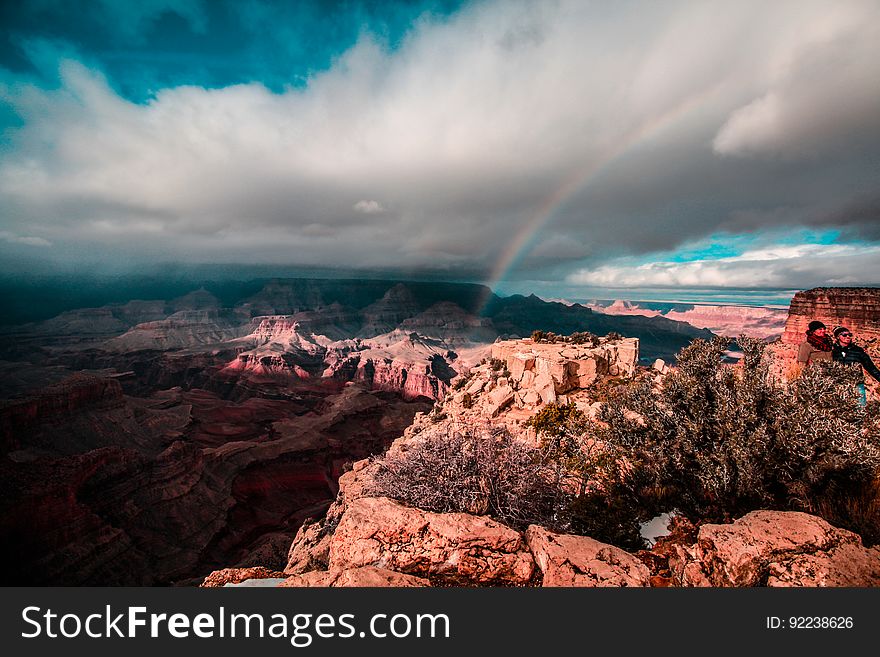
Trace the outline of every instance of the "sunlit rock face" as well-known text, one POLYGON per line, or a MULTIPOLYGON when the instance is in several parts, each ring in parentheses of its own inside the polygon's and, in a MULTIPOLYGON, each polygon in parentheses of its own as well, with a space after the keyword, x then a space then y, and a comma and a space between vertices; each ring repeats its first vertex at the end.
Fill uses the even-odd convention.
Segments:
MULTIPOLYGON (((796 362, 798 347, 804 340, 808 324, 814 320, 822 321, 830 330, 837 326, 846 326, 854 333, 854 343, 864 348, 875 363, 880 363, 880 288, 816 288, 796 293, 791 303, 784 333, 779 341, 771 345, 768 351, 773 374, 781 381, 790 380, 798 375, 800 367, 796 362)), ((866 377, 867 388, 874 397, 880 395, 880 386, 870 377, 866 377)))
POLYGON ((880 547, 866 548, 857 534, 832 526, 820 518, 805 513, 761 510, 749 513, 730 524, 707 524, 700 527, 697 544, 680 548, 671 562, 673 572, 683 586, 707 587, 762 586, 787 587, 799 586, 820 587, 874 587, 880 585, 880 547))
POLYGON ((880 288, 816 288, 796 293, 791 302, 782 340, 784 344, 798 345, 803 342, 807 326, 813 320, 823 321, 829 328, 840 325, 849 327, 855 334, 857 341, 866 341, 880 337, 880 288))

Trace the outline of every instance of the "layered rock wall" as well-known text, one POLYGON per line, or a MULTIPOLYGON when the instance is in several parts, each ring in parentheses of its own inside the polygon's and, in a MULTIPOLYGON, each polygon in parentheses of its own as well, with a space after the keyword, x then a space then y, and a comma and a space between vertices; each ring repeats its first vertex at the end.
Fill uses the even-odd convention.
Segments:
POLYGON ((789 345, 797 345, 804 341, 804 336, 809 322, 816 320, 822 321, 830 328, 839 325, 847 326, 853 331, 858 342, 880 338, 880 288, 815 288, 810 290, 799 292, 795 295, 791 302, 782 342, 789 345))
POLYGON ((122 407, 124 403, 122 388, 118 380, 78 373, 55 385, 46 387, 37 394, 22 399, 6 401, 0 409, 0 432, 3 454, 18 447, 21 434, 38 423, 57 422, 86 410, 96 410, 122 407))

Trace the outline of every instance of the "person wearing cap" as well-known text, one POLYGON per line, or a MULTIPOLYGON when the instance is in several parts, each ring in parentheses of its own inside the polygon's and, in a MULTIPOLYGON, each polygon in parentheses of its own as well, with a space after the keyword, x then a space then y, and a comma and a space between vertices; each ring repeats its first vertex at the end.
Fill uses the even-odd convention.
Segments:
POLYGON ((797 362, 805 366, 818 361, 831 361, 833 345, 828 333, 826 325, 820 321, 814 320, 809 323, 806 333, 806 339, 799 347, 797 358, 797 362))
MULTIPOLYGON (((853 334, 847 327, 841 326, 834 329, 834 343, 832 351, 832 357, 834 361, 852 366, 857 364, 866 371, 876 380, 880 383, 880 371, 863 348, 853 343, 853 334)), ((861 405, 865 406, 867 401, 866 388, 863 380, 857 384, 861 405)))

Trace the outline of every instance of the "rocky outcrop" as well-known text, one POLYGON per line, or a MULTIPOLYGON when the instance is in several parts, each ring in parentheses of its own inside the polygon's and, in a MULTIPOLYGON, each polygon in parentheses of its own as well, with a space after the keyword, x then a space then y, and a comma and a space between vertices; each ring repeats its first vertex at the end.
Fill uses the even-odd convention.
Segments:
POLYGON ((810 321, 817 320, 824 322, 830 328, 839 325, 847 326, 853 331, 859 343, 880 337, 880 288, 845 288, 816 288, 796 293, 791 302, 782 340, 784 344, 797 345, 804 341, 805 332, 810 321))
POLYGON ((330 568, 350 568, 370 565, 425 577, 449 581, 488 585, 523 585, 531 579, 535 564, 520 534, 486 517, 457 513, 431 513, 403 506, 389 499, 363 497, 350 504, 343 515, 330 543, 330 568))
POLYGON ((644 587, 649 585, 649 570, 638 558, 621 549, 584 536, 566 535, 553 533, 540 526, 531 525, 526 532, 527 543, 543 576, 542 587, 644 587))
POLYGON ((388 587, 403 588, 424 587, 432 585, 428 579, 372 566, 364 566, 356 568, 344 569, 336 568, 326 571, 315 571, 289 577, 278 586, 282 587, 331 587, 335 588, 358 587, 388 587))
POLYGON ((438 378, 432 369, 431 362, 414 363, 395 359, 377 359, 367 358, 360 361, 353 379, 375 389, 399 393, 406 399, 425 398, 435 400, 441 399, 448 388, 447 383, 438 378))
POLYGON ((859 586, 880 586, 880 547, 864 548, 858 535, 832 526, 820 518, 799 512, 754 511, 728 525, 703 525, 699 530, 697 543, 687 548, 679 548, 677 556, 669 560, 675 579, 685 586, 859 586))
POLYGON ((615 340, 603 339, 597 347, 566 343, 540 343, 527 339, 498 342, 492 345, 492 357, 504 361, 513 382, 521 383, 526 376, 539 390, 547 386, 540 386, 541 380, 552 385, 556 394, 563 394, 573 389, 590 387, 601 375, 630 377, 634 372, 639 358, 639 340, 635 338, 623 338, 615 340))
POLYGON ((601 339, 597 347, 565 343, 537 343, 529 339, 498 341, 491 346, 491 361, 472 368, 446 406, 447 410, 456 416, 465 416, 475 420, 480 417, 489 418, 526 419, 515 413, 503 413, 510 408, 524 412, 538 410, 543 404, 572 402, 581 405, 587 405, 589 394, 584 391, 597 382, 608 377, 625 377, 634 374, 639 356, 639 340, 632 338, 624 338, 616 340, 601 339))

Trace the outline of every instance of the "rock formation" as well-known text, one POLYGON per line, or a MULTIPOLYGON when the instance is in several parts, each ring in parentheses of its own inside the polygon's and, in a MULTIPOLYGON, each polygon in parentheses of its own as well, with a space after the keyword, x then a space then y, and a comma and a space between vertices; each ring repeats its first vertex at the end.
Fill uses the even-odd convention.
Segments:
MULTIPOLYGON (((198 583, 213 568, 262 566, 294 577, 318 570, 331 574, 309 576, 299 584, 345 585, 360 581, 414 581, 370 569, 388 570, 385 551, 403 555, 425 550, 422 566, 392 568, 403 575, 432 580, 525 584, 566 575, 540 570, 523 534, 479 516, 451 520, 414 514, 431 526, 436 545, 386 543, 374 564, 365 546, 353 551, 332 543, 350 505, 368 494, 373 466, 366 460, 399 438, 398 449, 428 432, 454 430, 454 426, 508 426, 533 439, 521 424, 548 401, 571 402, 595 414, 590 388, 604 379, 629 377, 647 348, 648 360, 673 354, 691 339, 709 334, 663 318, 615 318, 530 297, 497 298, 483 286, 379 281, 271 280, 228 293, 211 286, 168 299, 128 301, 91 309, 68 309, 57 317, 0 331, 3 400, 0 406, 2 442, 0 522, 8 536, 1 550, 16 569, 7 573, 6 583, 105 584, 198 583), (603 340, 596 348, 568 345, 558 352, 517 339, 493 343, 500 333, 527 335, 534 329, 604 333, 615 329, 644 339, 603 340), (486 545, 468 546, 468 532, 482 526, 486 545), (326 520, 303 525, 304 519, 323 515, 326 520)), ((609 564, 607 550, 592 561, 609 564)))
POLYGON ((539 526, 531 525, 526 532, 526 540, 538 566, 543 574, 542 587, 644 587, 649 585, 649 570, 638 558, 617 547, 605 544, 588 537, 552 533, 539 526))
POLYGON ((671 564, 674 575, 683 586, 844 586, 853 587, 880 586, 880 547, 865 548, 857 534, 831 526, 820 518, 799 512, 753 511, 729 525, 703 525, 699 530, 697 544, 679 548, 671 564))
MULTIPOLYGON (((352 569, 376 568, 382 572, 369 575, 379 585, 412 585, 411 581, 395 579, 401 574, 424 578, 420 584, 486 586, 798 586, 875 586, 880 584, 880 547, 865 548, 857 534, 833 527, 818 517, 798 512, 754 511, 730 524, 694 527, 678 516, 671 515, 672 531, 648 549, 633 554, 589 537, 558 533, 533 523, 523 533, 482 515, 463 513, 436 513, 408 507, 377 493, 376 478, 383 460, 359 460, 339 480, 339 494, 323 518, 303 524, 292 543, 284 572, 293 586, 331 586, 354 577, 352 569)), ((441 440, 455 431, 471 431, 491 440, 493 427, 505 426, 523 441, 535 439, 521 423, 548 402, 540 393, 555 401, 569 401, 592 412, 596 403, 590 400, 590 387, 610 377, 632 375, 638 358, 638 340, 605 340, 595 347, 562 343, 546 344, 523 340, 502 341, 493 345, 490 361, 475 367, 431 414, 418 414, 403 436, 393 443, 384 458, 398 458, 425 440, 441 440)), ((658 359, 648 376, 663 376, 668 367, 658 359)))
POLYGON ((816 288, 796 293, 791 302, 782 340, 782 344, 797 345, 803 342, 806 329, 810 321, 817 320, 824 322, 830 328, 839 325, 847 326, 854 332, 857 341, 861 343, 880 338, 880 288, 816 288))
POLYGON ((345 510, 330 542, 329 568, 353 568, 374 565, 409 574, 455 582, 478 582, 486 584, 522 585, 532 577, 534 563, 520 533, 488 518, 460 513, 431 513, 406 507, 386 498, 363 497, 351 503, 345 510))
MULTIPOLYGON (((797 375, 796 359, 798 347, 805 339, 806 326, 813 320, 823 321, 831 330, 837 326, 846 326, 853 331, 855 343, 865 348, 875 363, 880 363, 880 288, 815 288, 796 293, 791 302, 784 332, 780 341, 773 344, 769 350, 774 375, 781 380, 789 379, 797 375)), ((865 381, 875 397, 880 396, 880 386, 869 377, 865 381)))

